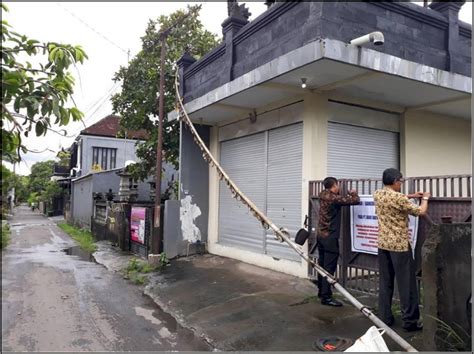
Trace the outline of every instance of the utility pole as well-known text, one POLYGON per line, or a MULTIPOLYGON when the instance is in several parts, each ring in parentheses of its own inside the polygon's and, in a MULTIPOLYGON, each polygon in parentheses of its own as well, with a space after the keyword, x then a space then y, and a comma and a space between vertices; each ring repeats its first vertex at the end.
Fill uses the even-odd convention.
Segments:
POLYGON ((161 195, 162 165, 163 153, 162 149, 163 143, 164 102, 165 67, 166 49, 166 40, 171 30, 182 24, 184 20, 191 16, 196 11, 200 10, 202 6, 196 7, 196 10, 186 13, 174 23, 167 28, 161 29, 159 33, 161 46, 160 61, 160 72, 159 95, 159 111, 158 134, 158 139, 156 155, 156 171, 155 194, 155 201, 154 216, 153 231, 151 247, 151 253, 156 254, 160 253, 161 249, 161 236, 162 232, 161 213, 161 195))

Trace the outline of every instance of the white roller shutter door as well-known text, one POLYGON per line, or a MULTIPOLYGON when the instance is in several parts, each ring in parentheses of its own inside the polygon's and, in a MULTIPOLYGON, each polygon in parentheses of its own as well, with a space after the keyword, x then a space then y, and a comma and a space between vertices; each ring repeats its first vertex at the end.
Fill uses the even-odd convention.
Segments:
MULTIPOLYGON (((288 229, 292 238, 301 226, 302 164, 303 124, 299 123, 270 130, 262 133, 222 142, 220 157, 222 166, 237 185, 276 225, 288 229)), ((227 187, 221 181, 220 186, 219 209, 219 243, 229 246, 247 250, 262 254, 266 253, 274 257, 299 261, 299 256, 285 244, 277 241, 272 232, 267 234, 263 228, 241 203, 233 199, 227 187)))
POLYGON ((328 175, 338 178, 376 178, 380 179, 384 170, 388 168, 399 168, 399 134, 394 132, 332 122, 328 122, 328 175))
MULTIPOLYGON (((296 232, 301 228, 302 180, 302 160, 303 138, 303 124, 301 123, 269 131, 267 186, 267 215, 277 226, 286 228, 289 232, 292 239, 294 239, 296 232)), ((268 254, 274 257, 288 259, 297 261, 301 258, 285 243, 281 243, 275 239, 273 232, 268 231, 266 237, 266 249, 268 254)))
MULTIPOLYGON (((265 165, 266 161, 265 140, 265 132, 236 139, 222 142, 220 156, 221 165, 235 183, 255 204, 259 208, 263 211, 265 200, 265 165)), ((221 180, 219 196, 219 243, 225 245, 260 253, 264 252, 263 233, 261 224, 253 217, 242 203, 234 199, 226 185, 221 180)))

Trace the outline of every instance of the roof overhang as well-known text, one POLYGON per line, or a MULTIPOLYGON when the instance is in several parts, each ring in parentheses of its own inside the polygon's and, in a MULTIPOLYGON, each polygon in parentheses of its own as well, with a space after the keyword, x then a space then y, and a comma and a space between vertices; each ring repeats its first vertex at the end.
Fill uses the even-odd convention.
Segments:
MULTIPOLYGON (((470 101, 472 89, 472 78, 466 76, 438 69, 363 47, 354 46, 337 40, 322 39, 306 45, 279 57, 219 87, 192 101, 185 104, 186 110, 192 119, 203 124, 215 125, 249 113, 256 109, 282 100, 291 96, 303 95, 309 90, 320 92, 333 93, 349 97, 375 101, 397 107, 400 112, 407 110, 427 110, 435 113, 471 119, 470 101), (306 78, 308 89, 301 88, 301 78, 306 78)), ((176 119, 177 115, 175 110, 168 115, 168 119, 176 119)))

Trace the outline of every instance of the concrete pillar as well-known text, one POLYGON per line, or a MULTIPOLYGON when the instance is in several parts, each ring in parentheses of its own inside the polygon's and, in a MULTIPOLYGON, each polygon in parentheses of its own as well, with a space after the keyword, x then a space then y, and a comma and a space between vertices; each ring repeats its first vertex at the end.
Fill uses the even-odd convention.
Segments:
POLYGON ((472 228, 470 223, 464 224, 443 224, 433 226, 427 239, 422 247, 423 313, 424 328, 423 333, 423 341, 426 349, 437 351, 471 351, 471 339, 466 335, 471 333, 471 318, 468 314, 470 306, 472 274, 471 269, 471 236, 472 228), (456 333, 465 343, 461 343, 451 332, 456 333))
POLYGON ((121 202, 126 202, 130 200, 130 192, 131 175, 127 172, 123 171, 117 174, 120 176, 119 190, 118 194, 120 203, 121 202))

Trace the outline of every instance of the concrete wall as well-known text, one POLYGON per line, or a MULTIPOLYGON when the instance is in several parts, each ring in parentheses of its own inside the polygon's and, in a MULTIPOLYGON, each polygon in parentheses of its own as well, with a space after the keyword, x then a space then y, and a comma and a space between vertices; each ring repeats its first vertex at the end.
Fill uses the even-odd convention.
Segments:
POLYGON ((92 192, 93 186, 93 176, 92 175, 76 180, 71 181, 71 187, 72 191, 71 194, 72 198, 71 203, 71 212, 73 223, 78 224, 82 227, 90 229, 93 204, 92 192))
MULTIPOLYGON (((111 189, 117 199, 119 189, 120 177, 117 175, 118 169, 113 170, 109 171, 96 172, 72 181, 72 196, 71 205, 72 213, 71 213, 73 222, 78 223, 85 227, 90 228, 91 224, 91 218, 93 214, 93 193, 107 193, 111 189)), ((150 185, 146 182, 142 182, 138 184, 138 201, 150 201, 150 185)))
POLYGON ((424 305, 423 312, 424 325, 423 340, 425 347, 431 349, 435 348, 439 351, 471 351, 471 339, 464 334, 471 334, 472 325, 470 316, 468 317, 468 304, 472 291, 472 277, 471 238, 472 228, 471 224, 443 224, 433 227, 423 246, 422 257, 424 305), (443 329, 441 324, 438 320, 443 321, 465 340, 466 346, 457 348, 450 346, 454 343, 448 338, 449 330, 443 329))
POLYGON ((91 170, 93 159, 93 147, 112 148, 117 148, 116 161, 116 168, 124 167, 127 160, 137 161, 136 152, 136 140, 103 137, 82 135, 81 137, 82 143, 81 159, 79 160, 82 176, 88 174, 91 170))
MULTIPOLYGON (((183 124, 181 129, 180 150, 179 194, 180 206, 180 216, 183 239, 192 240, 198 238, 203 242, 207 242, 208 228, 209 192, 209 167, 202 157, 202 153, 198 146, 194 141, 190 132, 183 124)), ((201 126, 195 125, 196 129, 203 140, 207 145, 209 144, 210 126, 201 126)))
POLYGON ((92 174, 93 180, 92 193, 107 193, 111 188, 114 195, 118 195, 120 177, 117 174, 118 170, 113 170, 111 171, 94 173, 92 174))
POLYGON ((472 170, 471 165, 471 121, 447 116, 442 116, 427 112, 415 111, 408 111, 404 116, 402 123, 402 134, 404 142, 402 152, 402 170, 406 176, 422 176, 439 175, 470 174, 472 170))

